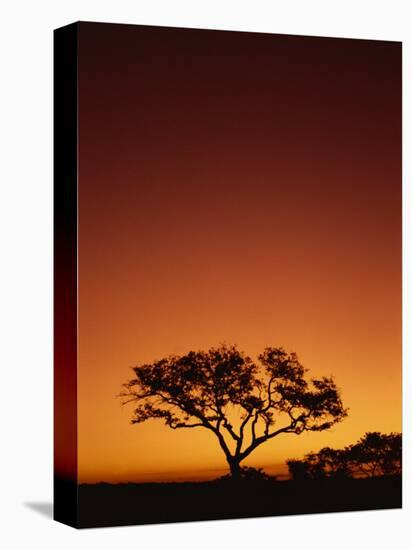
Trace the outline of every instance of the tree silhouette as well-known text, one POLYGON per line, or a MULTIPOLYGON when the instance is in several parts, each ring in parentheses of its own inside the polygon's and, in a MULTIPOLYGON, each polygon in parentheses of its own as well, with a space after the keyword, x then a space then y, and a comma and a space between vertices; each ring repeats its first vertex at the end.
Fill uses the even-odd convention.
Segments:
POLYGON ((282 348, 267 348, 258 356, 258 364, 234 346, 223 345, 206 351, 191 352, 181 356, 171 356, 152 363, 133 367, 134 377, 124 385, 120 395, 125 403, 137 403, 131 423, 141 423, 149 419, 160 419, 172 429, 184 429, 203 428, 215 435, 227 461, 233 479, 241 479, 241 462, 263 443, 285 433, 300 434, 306 431, 320 431, 328 429, 346 416, 347 412, 342 403, 339 391, 332 378, 305 379, 305 371, 294 352, 289 354, 282 348))
POLYGON ((366 477, 397 476, 401 474, 402 450, 402 435, 398 433, 382 434, 378 432, 367 432, 358 442, 343 449, 333 449, 326 447, 315 453, 314 452, 306 454, 303 460, 288 460, 287 465, 292 479, 300 481, 306 479, 321 479, 335 477, 366 477))
POLYGON ((306 454, 304 460, 287 460, 287 465, 292 478, 299 481, 307 479, 318 480, 329 478, 343 478, 350 477, 352 473, 350 469, 346 450, 333 449, 329 447, 324 447, 317 453, 314 452, 306 454))
POLYGON ((347 458, 351 468, 355 474, 371 477, 394 475, 400 475, 402 463, 402 435, 399 433, 381 434, 380 432, 367 432, 356 444, 347 448, 347 458))

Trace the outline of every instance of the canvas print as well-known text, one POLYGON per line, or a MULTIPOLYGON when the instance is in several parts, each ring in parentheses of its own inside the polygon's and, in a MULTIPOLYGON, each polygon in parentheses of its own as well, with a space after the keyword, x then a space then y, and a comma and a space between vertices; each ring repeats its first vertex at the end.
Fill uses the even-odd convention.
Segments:
POLYGON ((401 137, 401 42, 280 35, 84 22, 55 30, 55 519, 76 527, 88 527, 381 509, 401 507, 402 422, 401 413, 401 137))

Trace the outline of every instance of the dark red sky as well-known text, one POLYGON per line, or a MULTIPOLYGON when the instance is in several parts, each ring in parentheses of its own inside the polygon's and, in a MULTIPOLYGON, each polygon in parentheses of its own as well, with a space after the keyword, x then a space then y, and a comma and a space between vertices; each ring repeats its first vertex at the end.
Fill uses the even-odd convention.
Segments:
POLYGON ((236 343, 252 356, 269 344, 294 349, 314 374, 334 374, 352 414, 333 432, 271 443, 258 459, 265 466, 328 444, 350 444, 367 430, 400 430, 401 286, 401 48, 399 43, 81 23, 79 45, 79 414, 80 479, 122 479, 152 472, 155 479, 170 472, 192 472, 224 464, 213 441, 202 435, 170 433, 158 423, 130 427, 129 414, 114 398, 133 364, 225 342, 236 343))

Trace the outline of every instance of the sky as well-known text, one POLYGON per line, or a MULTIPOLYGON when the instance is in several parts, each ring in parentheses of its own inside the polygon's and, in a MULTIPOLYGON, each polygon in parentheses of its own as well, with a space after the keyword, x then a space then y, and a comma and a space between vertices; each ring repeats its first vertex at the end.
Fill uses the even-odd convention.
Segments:
POLYGON ((284 434, 261 446, 244 464, 264 468, 271 473, 285 473, 284 461, 325 446, 340 447, 354 442, 367 431, 401 431, 401 48, 400 43, 115 25, 81 24, 79 36, 78 294, 78 470, 80 482, 156 481, 211 478, 228 470, 217 440, 205 430, 171 430, 158 421, 131 425, 132 406, 120 406, 121 385, 133 375, 130 367, 167 356, 232 343, 254 358, 267 346, 280 346, 296 352, 311 376, 334 376, 350 415, 329 431, 296 435, 284 434))

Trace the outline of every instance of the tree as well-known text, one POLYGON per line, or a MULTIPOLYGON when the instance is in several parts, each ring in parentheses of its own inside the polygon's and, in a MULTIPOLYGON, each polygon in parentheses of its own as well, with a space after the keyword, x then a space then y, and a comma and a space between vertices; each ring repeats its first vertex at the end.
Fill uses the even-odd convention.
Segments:
POLYGON ((305 455, 304 460, 288 460, 287 464, 291 477, 295 480, 299 481, 308 479, 317 480, 329 478, 346 478, 351 476, 346 450, 333 449, 329 447, 324 447, 317 453, 312 452, 305 455))
POLYGON ((382 434, 378 432, 367 432, 358 442, 341 449, 332 449, 327 446, 316 453, 312 452, 305 455, 304 460, 288 460, 287 463, 290 475, 294 480, 317 479, 336 477, 371 477, 401 475, 402 449, 402 435, 398 433, 382 434))
POLYGON ((306 431, 321 431, 327 429, 347 416, 347 411, 343 406, 338 388, 332 378, 305 379, 305 371, 294 352, 289 354, 282 348, 267 348, 259 355, 257 363, 233 346, 223 345, 206 351, 191 352, 181 356, 173 355, 152 363, 133 367, 134 377, 124 385, 121 395, 123 402, 136 404, 131 422, 137 424, 152 419, 160 419, 172 429, 184 429, 203 428, 215 436, 227 460, 232 478, 241 479, 241 462, 262 444, 282 434, 288 433, 298 435, 306 431))
POLYGON ((355 475, 370 477, 397 475, 401 475, 402 451, 402 435, 398 433, 383 434, 379 432, 367 432, 356 444, 347 448, 347 459, 350 463, 351 468, 355 475))

